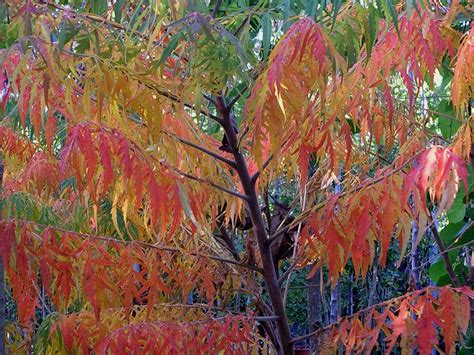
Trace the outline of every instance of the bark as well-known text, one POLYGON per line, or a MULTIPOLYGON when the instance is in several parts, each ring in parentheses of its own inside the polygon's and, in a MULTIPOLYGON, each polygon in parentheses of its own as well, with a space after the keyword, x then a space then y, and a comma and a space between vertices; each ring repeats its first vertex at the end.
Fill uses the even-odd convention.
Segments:
POLYGON ((238 253, 233 240, 229 235, 226 228, 222 223, 220 227, 219 227, 221 235, 216 235, 224 244, 226 248, 230 251, 235 260, 240 261, 240 257, 238 253))
MULTIPOLYGON (((328 303, 323 289, 322 298, 322 307, 323 315, 322 313, 323 319, 323 325, 326 326, 330 324, 329 315, 328 303)), ((322 274, 321 277, 323 277, 322 274)))
POLYGON ((419 255, 419 251, 417 246, 418 232, 418 228, 417 223, 413 222, 412 223, 412 233, 411 237, 412 249, 410 258, 411 264, 411 274, 415 289, 418 290, 422 287, 421 286, 419 271, 419 261, 418 263, 419 255))
POLYGON ((455 287, 459 287, 462 285, 461 284, 454 270, 443 242, 439 234, 436 226, 435 223, 431 223, 431 231, 438 247, 445 266, 447 272, 452 282, 452 283, 455 287))
MULTIPOLYGON (((309 280, 309 285, 307 292, 307 296, 309 332, 313 332, 322 327, 323 326, 322 313, 322 307, 321 280, 321 270, 318 270, 309 280)), ((317 351, 318 346, 317 342, 317 338, 313 338, 310 343, 311 351, 317 351)))
POLYGON ((348 315, 352 315, 354 312, 354 295, 353 290, 354 286, 353 283, 354 279, 354 275, 351 273, 349 278, 348 299, 348 315))
POLYGON ((230 111, 227 107, 222 96, 217 99, 218 109, 222 116, 222 125, 231 151, 234 157, 238 175, 244 192, 246 196, 245 200, 252 223, 254 234, 257 240, 257 244, 260 252, 263 269, 263 275, 273 309, 274 314, 279 317, 277 322, 278 335, 280 344, 274 344, 279 354, 294 354, 293 346, 291 342, 291 335, 282 295, 274 265, 270 246, 267 242, 268 237, 260 209, 259 200, 256 191, 255 182, 250 175, 244 156, 240 150, 237 136, 230 111))
POLYGON ((338 320, 339 310, 340 282, 339 280, 331 293, 330 310, 330 323, 336 323, 338 320))
POLYGON ((377 255, 374 262, 374 266, 372 272, 372 279, 369 286, 369 292, 368 305, 369 307, 376 303, 376 293, 378 281, 378 260, 377 255))

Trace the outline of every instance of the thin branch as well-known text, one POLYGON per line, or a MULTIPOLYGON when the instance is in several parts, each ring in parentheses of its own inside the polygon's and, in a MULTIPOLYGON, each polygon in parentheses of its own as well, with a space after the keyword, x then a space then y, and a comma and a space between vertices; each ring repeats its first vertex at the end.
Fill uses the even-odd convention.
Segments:
POLYGON ((222 3, 222 0, 217 0, 216 3, 216 4, 211 14, 211 17, 215 18, 217 14, 222 3))
MULTIPOLYGON (((276 231, 266 240, 267 244, 271 244, 270 245, 282 234, 288 231, 291 227, 291 225, 289 224, 284 227, 276 231)), ((283 226, 283 223, 282 224, 283 226)))
MULTIPOLYGON (((147 248, 170 252, 184 253, 182 249, 179 248, 166 246, 157 244, 153 244, 138 240, 124 240, 111 237, 97 235, 78 232, 65 229, 58 227, 21 219, 11 219, 0 222, 2 223, 15 222, 25 225, 34 225, 40 227, 53 229, 53 230, 67 234, 72 234, 84 239, 92 239, 106 242, 117 243, 127 245, 138 245, 147 248)), ((227 263, 246 268, 262 273, 262 269, 256 266, 217 256, 203 253, 195 251, 185 253, 188 255, 196 257, 200 257, 222 262, 227 263)))
POLYGON ((233 35, 236 37, 244 27, 251 18, 252 17, 254 12, 256 11, 255 8, 250 10, 248 15, 241 24, 234 32, 233 35))
POLYGON ((471 241, 464 243, 465 244, 455 246, 445 249, 445 251, 432 256, 426 261, 418 266, 417 269, 421 269, 425 266, 432 263, 437 259, 443 254, 449 253, 451 251, 461 249, 463 248, 471 245, 474 244, 474 240, 471 240, 471 241))
POLYGON ((262 321, 266 322, 271 321, 275 321, 279 320, 280 317, 278 316, 257 316, 252 318, 254 319, 254 320, 262 322, 262 321))
POLYGON ((350 315, 345 317, 343 317, 336 322, 332 323, 325 327, 319 329, 315 331, 302 336, 292 338, 291 343, 296 343, 308 339, 332 328, 334 325, 339 324, 345 319, 350 319, 355 317, 372 309, 379 307, 383 307, 390 304, 395 303, 405 298, 411 297, 417 295, 415 296, 420 296, 421 294, 429 292, 431 290, 435 290, 439 289, 438 287, 428 286, 426 288, 407 293, 401 296, 387 300, 377 304, 375 304, 350 315))
POLYGON ((199 145, 186 140, 170 132, 165 131, 165 133, 171 136, 180 142, 184 144, 194 148, 218 160, 227 164, 236 170, 236 166, 235 162, 205 148, 199 145))
MULTIPOLYGON (((79 13, 71 8, 62 6, 53 2, 47 1, 43 1, 40 3, 36 3, 36 5, 49 6, 54 8, 62 12, 72 14, 75 16, 84 18, 89 20, 95 22, 102 24, 105 24, 116 29, 123 31, 129 31, 130 29, 121 24, 105 18, 100 16, 95 15, 90 13, 84 12, 79 13)), ((132 30, 133 33, 144 39, 149 38, 144 34, 136 30, 132 30)))
POLYGON ((431 223, 430 228, 431 231, 438 247, 445 266, 445 268, 452 282, 455 287, 459 287, 462 285, 461 284, 455 273, 451 262, 448 255, 445 251, 446 249, 442 240, 437 230, 435 223, 431 223))
POLYGON ((248 89, 248 85, 246 85, 243 89, 242 91, 241 91, 227 104, 225 109, 230 111, 235 104, 242 96, 246 91, 248 89))
POLYGON ((209 180, 198 177, 188 173, 186 173, 176 168, 173 170, 182 176, 192 180, 204 183, 209 185, 217 189, 239 198, 245 201, 248 201, 249 197, 246 195, 217 184, 209 180))
POLYGON ((255 183, 259 176, 260 176, 262 171, 266 169, 272 160, 273 158, 273 154, 271 154, 267 159, 262 166, 262 169, 257 171, 251 178, 253 184, 254 183, 255 183))
MULTIPOLYGON (((406 165, 414 161, 424 151, 420 151, 409 159, 401 166, 386 173, 377 178, 370 180, 365 181, 351 189, 350 189, 338 194, 338 198, 340 198, 350 194, 355 193, 365 188, 368 188, 390 177, 403 170, 406 165)), ((292 223, 291 227, 295 226, 308 216, 308 215, 317 211, 326 206, 329 201, 327 199, 306 210, 300 213, 295 219, 292 223)), ((276 230, 274 234, 268 239, 274 238, 275 234, 281 232, 276 230)), ((393 165, 396 161, 391 164, 393 165)))
POLYGON ((210 96, 206 94, 203 94, 203 97, 215 106, 217 106, 217 104, 215 100, 210 96))
POLYGON ((292 273, 297 266, 299 261, 300 261, 301 257, 298 258, 298 259, 294 261, 292 265, 286 270, 278 280, 279 285, 281 286, 286 278, 292 273))
MULTIPOLYGON (((468 222, 457 232, 453 241, 446 249, 446 253, 447 252, 454 249, 459 248, 459 246, 454 246, 454 244, 458 242, 463 235, 473 226, 474 226, 474 220, 473 222, 472 220, 468 222)), ((471 240, 471 241, 463 245, 469 245, 470 243, 474 243, 474 240, 471 240)))
POLYGON ((279 344, 274 344, 278 349, 278 353, 293 354, 293 349, 290 343, 291 338, 291 334, 280 288, 278 284, 278 280, 270 246, 265 242, 268 237, 262 215, 259 200, 255 189, 255 185, 252 181, 245 157, 240 150, 239 142, 234 125, 231 111, 226 110, 225 98, 221 96, 217 98, 218 109, 223 118, 223 127, 235 160, 237 167, 237 171, 243 190, 248 197, 246 202, 254 233, 260 253, 266 287, 272 304, 274 314, 280 317, 277 323, 278 326, 279 344))
POLYGON ((46 310, 49 313, 47 314, 51 314, 52 312, 50 308, 47 304, 44 298, 42 293, 41 292, 38 288, 38 287, 35 282, 30 283, 32 284, 35 289, 35 290, 42 305, 46 310))
POLYGON ((149 83, 141 81, 140 79, 136 78, 135 77, 136 80, 150 89, 155 91, 158 94, 175 102, 176 103, 182 103, 185 107, 196 111, 203 115, 208 117, 220 124, 222 124, 222 118, 221 118, 201 109, 198 111, 194 106, 194 105, 183 102, 182 102, 180 98, 168 92, 162 90, 149 83))
MULTIPOLYGON (((176 103, 181 104, 185 107, 193 110, 207 117, 212 119, 218 123, 222 125, 222 118, 212 114, 202 109, 198 110, 191 104, 184 102, 177 96, 169 92, 163 90, 150 83, 142 80, 144 79, 132 74, 128 72, 123 68, 119 68, 116 70, 121 70, 122 74, 126 75, 126 77, 136 80, 138 83, 143 85, 149 89, 154 91, 155 93, 176 103)), ((95 55, 76 53, 62 48, 62 52, 75 56, 83 57, 88 58, 92 58, 98 61, 105 62, 105 59, 95 55)))
POLYGON ((214 236, 220 238, 224 243, 229 250, 237 261, 240 261, 240 257, 236 249, 235 245, 233 241, 228 234, 226 229, 224 225, 221 224, 220 229, 221 234, 214 234, 214 236))

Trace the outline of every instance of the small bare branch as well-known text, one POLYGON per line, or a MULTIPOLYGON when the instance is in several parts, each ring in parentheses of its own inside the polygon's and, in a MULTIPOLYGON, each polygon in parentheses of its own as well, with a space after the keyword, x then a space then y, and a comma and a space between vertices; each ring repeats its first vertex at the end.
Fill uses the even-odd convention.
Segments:
POLYGON ((248 196, 238 192, 222 186, 215 183, 206 179, 201 178, 188 173, 183 172, 180 170, 176 168, 173 170, 182 176, 192 180, 200 182, 205 183, 217 189, 237 197, 245 201, 248 201, 249 197, 248 196))

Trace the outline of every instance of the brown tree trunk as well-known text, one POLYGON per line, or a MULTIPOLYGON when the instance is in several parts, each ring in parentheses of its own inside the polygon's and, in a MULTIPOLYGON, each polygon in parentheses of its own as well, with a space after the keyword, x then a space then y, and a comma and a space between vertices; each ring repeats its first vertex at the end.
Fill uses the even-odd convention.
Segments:
POLYGON ((239 147, 239 144, 233 120, 232 114, 226 105, 223 97, 217 97, 217 103, 218 109, 222 117, 221 124, 224 130, 227 141, 234 158, 239 178, 246 196, 246 203, 253 227, 254 234, 257 240, 257 244, 260 252, 263 269, 263 275, 273 309, 274 314, 279 317, 277 322, 278 326, 278 335, 280 344, 274 344, 279 354, 294 354, 291 335, 282 295, 274 265, 270 245, 267 241, 268 237, 264 223, 255 186, 255 182, 250 175, 245 159, 239 147))

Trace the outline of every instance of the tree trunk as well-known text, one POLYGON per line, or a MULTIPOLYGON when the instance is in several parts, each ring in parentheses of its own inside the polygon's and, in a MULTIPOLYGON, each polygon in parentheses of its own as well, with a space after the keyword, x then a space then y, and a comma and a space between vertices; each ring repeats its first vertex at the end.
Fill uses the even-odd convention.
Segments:
POLYGON ((348 315, 352 315, 354 312, 354 295, 353 291, 354 285, 353 286, 354 277, 353 273, 350 273, 349 279, 348 298, 348 315))
MULTIPOLYGON (((309 333, 313 332, 322 327, 323 326, 322 313, 323 296, 321 293, 321 268, 309 279, 308 287, 309 286, 307 293, 307 302, 309 333)), ((310 341, 310 347, 312 352, 317 351, 318 346, 318 342, 317 338, 312 338, 310 341)))
POLYGON ((410 258, 411 264, 411 276, 414 284, 414 288, 417 290, 421 289, 421 285, 419 273, 419 254, 417 245, 418 233, 418 225, 414 220, 412 223, 412 233, 411 237, 412 249, 410 258))
POLYGON ((368 305, 369 307, 375 304, 376 302, 376 294, 378 279, 378 261, 377 255, 376 255, 372 272, 372 279, 369 286, 369 292, 368 305))
POLYGON ((338 281, 331 293, 330 310, 330 323, 335 323, 338 321, 339 309, 339 301, 340 291, 339 293, 340 287, 340 280, 338 280, 338 281))
POLYGON ((251 177, 244 157, 240 150, 237 136, 233 121, 232 114, 226 105, 223 97, 217 97, 217 103, 218 109, 223 118, 221 124, 225 132, 229 146, 234 157, 238 175, 246 196, 245 200, 252 223, 258 246, 260 252, 263 269, 263 275, 270 298, 274 314, 279 317, 277 322, 278 326, 278 334, 280 344, 274 344, 279 354, 294 354, 291 335, 282 295, 274 265, 270 245, 267 241, 268 237, 261 212, 258 198, 255 187, 255 180, 251 177))

